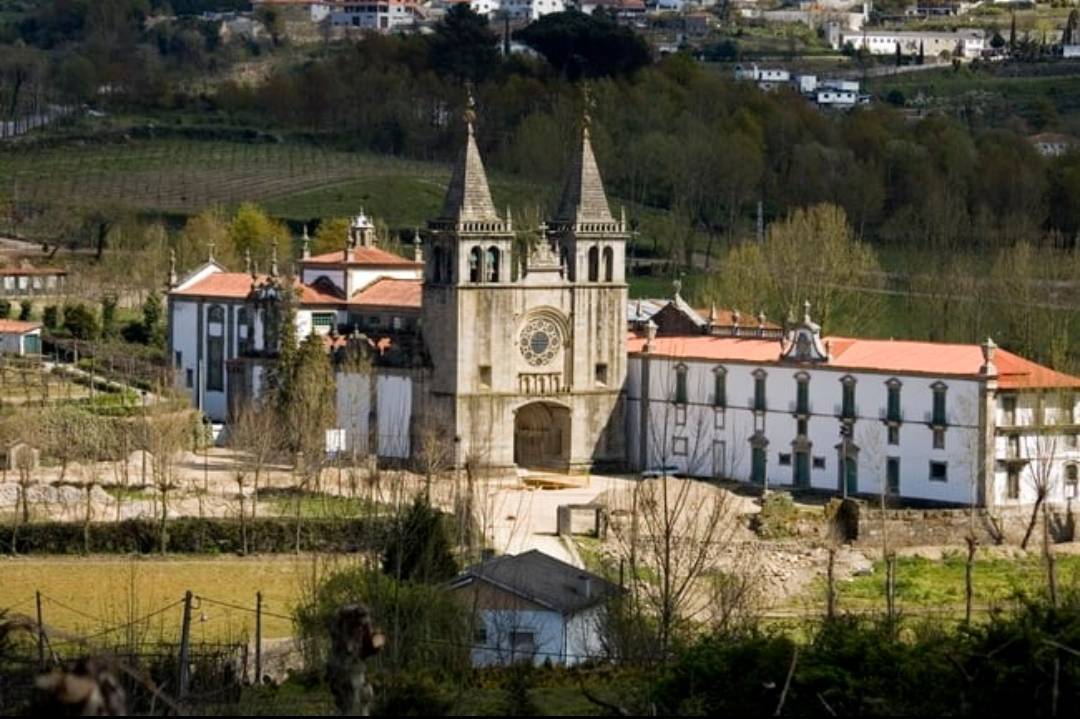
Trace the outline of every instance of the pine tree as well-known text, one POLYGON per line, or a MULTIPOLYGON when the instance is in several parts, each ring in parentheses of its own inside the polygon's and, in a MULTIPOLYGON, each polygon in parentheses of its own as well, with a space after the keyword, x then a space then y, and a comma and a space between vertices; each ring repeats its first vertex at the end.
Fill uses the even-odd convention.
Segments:
POLYGON ((442 515, 430 505, 423 496, 417 496, 412 504, 396 522, 389 538, 382 560, 384 573, 397 579, 425 583, 438 583, 454 577, 459 569, 451 551, 451 545, 442 515))

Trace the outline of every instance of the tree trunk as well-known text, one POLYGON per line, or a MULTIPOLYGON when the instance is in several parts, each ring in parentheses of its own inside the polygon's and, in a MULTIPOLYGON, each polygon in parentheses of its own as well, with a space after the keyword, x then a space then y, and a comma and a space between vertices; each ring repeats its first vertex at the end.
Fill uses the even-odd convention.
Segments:
POLYGON ((1045 499, 1045 492, 1040 491, 1035 502, 1029 522, 1026 529, 1025 534, 1021 543, 1021 549, 1026 549, 1036 525, 1039 516, 1039 512, 1045 499))
POLYGON ((977 539, 972 535, 967 535, 966 540, 968 550, 965 568, 965 623, 970 624, 973 608, 973 573, 974 563, 977 547, 977 539))

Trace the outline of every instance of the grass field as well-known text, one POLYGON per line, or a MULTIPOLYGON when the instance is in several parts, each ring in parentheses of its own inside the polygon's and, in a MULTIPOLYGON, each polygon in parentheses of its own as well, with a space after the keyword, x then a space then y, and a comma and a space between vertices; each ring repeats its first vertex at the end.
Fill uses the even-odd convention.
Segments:
MULTIPOLYGON (((918 557, 899 558, 897 563, 896 594, 900 608, 937 609, 962 609, 965 599, 965 558, 955 554, 936 561, 918 557)), ((973 574, 974 602, 978 607, 1002 606, 1022 593, 1030 596, 1046 591, 1045 565, 1039 556, 1022 559, 987 558, 977 559, 973 574)), ((873 574, 855 577, 852 581, 838 584, 840 607, 854 609, 881 609, 884 605, 883 592, 885 571, 883 562, 875 562, 873 574)), ((1080 588, 1080 556, 1066 555, 1057 558, 1057 575, 1060 588, 1080 588)), ((817 595, 825 596, 821 588, 817 595)))
MULTIPOLYGON (((264 605, 263 635, 268 638, 291 636, 290 612, 313 575, 333 559, 287 556, 270 558, 105 558, 7 558, 0 560, 0 606, 33 616, 36 590, 43 592, 43 620, 50 626, 85 636, 124 624, 180 601, 187 590, 207 599, 197 603, 193 616, 193 639, 210 641, 231 640, 254 635, 254 612, 223 606, 209 600, 254 609, 257 591, 262 591, 264 605)), ((182 611, 179 604, 136 626, 146 639, 175 638, 179 632, 182 611)))

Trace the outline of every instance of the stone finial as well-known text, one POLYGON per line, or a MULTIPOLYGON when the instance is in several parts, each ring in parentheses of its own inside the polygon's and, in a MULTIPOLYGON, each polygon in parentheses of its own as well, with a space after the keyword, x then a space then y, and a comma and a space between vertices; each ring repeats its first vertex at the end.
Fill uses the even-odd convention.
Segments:
POLYGON ((740 322, 741 314, 738 309, 732 309, 732 336, 738 336, 739 332, 739 326, 740 322))
POLYGON ((757 316, 759 328, 765 329, 766 321, 766 316, 765 311, 761 308, 757 316))
POLYGON ((250 248, 245 248, 244 252, 245 272, 253 276, 255 275, 250 248))
POLYGON ((994 357, 996 353, 997 345, 989 335, 981 346, 982 354, 984 362, 980 369, 980 373, 987 376, 996 376, 998 372, 994 363, 994 357))
POLYGON ((308 232, 308 227, 306 222, 303 227, 303 232, 301 246, 302 244, 302 258, 306 259, 310 258, 310 238, 308 232))
POLYGON ((635 320, 640 321, 642 317, 642 313, 643 309, 641 299, 639 298, 636 303, 635 320))
POLYGON ((513 224, 512 213, 510 205, 508 203, 506 211, 506 226, 507 232, 513 232, 513 224))
POLYGON ((675 278, 672 283, 673 291, 673 299, 681 299, 680 295, 682 287, 682 282, 680 278, 675 278))
POLYGON ((271 257, 270 272, 270 277, 278 277, 278 259, 277 248, 275 244, 272 249, 271 257))
POLYGON ((208 245, 208 263, 214 263, 215 261, 214 251, 215 251, 215 241, 211 240, 207 243, 208 245))
POLYGON ((414 262, 420 263, 424 261, 423 254, 422 240, 418 228, 414 229, 413 246, 414 262))
POLYGON ((710 306, 710 310, 708 318, 708 323, 710 327, 716 324, 717 318, 717 314, 715 302, 712 302, 710 306))
POLYGON ((174 287, 178 284, 177 265, 176 252, 174 248, 171 248, 169 255, 169 267, 168 286, 170 289, 174 287))
POLYGON ((620 232, 626 233, 627 229, 627 221, 625 205, 622 205, 620 209, 620 232))
POLYGON ((810 313, 811 305, 810 301, 808 299, 804 301, 803 305, 804 309, 804 321, 807 325, 811 323, 811 317, 810 313))
POLYGON ((645 324, 646 334, 646 343, 644 349, 647 352, 651 352, 652 348, 652 344, 657 335, 658 327, 651 319, 645 324))

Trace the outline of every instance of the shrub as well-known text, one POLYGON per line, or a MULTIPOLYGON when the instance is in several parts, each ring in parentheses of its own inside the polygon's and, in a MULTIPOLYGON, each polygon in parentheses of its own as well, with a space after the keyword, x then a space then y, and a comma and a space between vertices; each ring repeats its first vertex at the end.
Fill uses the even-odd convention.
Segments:
POLYGON ((798 515, 798 511, 790 495, 785 492, 772 492, 763 498, 761 511, 754 518, 752 522, 752 529, 761 537, 767 539, 779 539, 795 536, 797 532, 796 522, 798 515))
MULTIPOLYGON (((168 548, 171 553, 211 554, 240 553, 243 547, 240 524, 237 520, 213 518, 180 518, 167 522, 168 548)), ((320 552, 353 552, 373 549, 382 545, 385 534, 382 523, 377 520, 346 519, 342 520, 305 520, 302 526, 301 550, 320 552)), ((89 528, 89 546, 94 553, 151 554, 159 551, 160 523, 153 520, 138 519, 118 522, 92 523, 89 528)), ((75 554, 81 552, 83 545, 83 526, 81 522, 44 522, 21 525, 18 530, 15 549, 17 554, 75 554)), ((296 551, 296 522, 285 518, 260 518, 247 521, 248 552, 265 553, 290 553, 296 551)), ((0 537, 0 553, 11 553, 11 532, 1 532, 0 537)))
POLYGON ((18 319, 21 321, 27 321, 31 319, 33 306, 31 300, 25 299, 20 301, 20 310, 18 319))
POLYGON ((0 299, 0 319, 8 319, 10 316, 12 307, 10 301, 5 299, 0 299))
POLYGON ((50 331, 54 331, 59 328, 60 324, 59 309, 55 304, 44 307, 42 319, 44 327, 50 331))
POLYGON ((464 604, 443 585, 430 585, 397 581, 377 571, 357 566, 337 571, 329 575, 314 588, 311 600, 294 611, 295 624, 306 651, 307 666, 324 666, 329 648, 329 627, 337 609, 345 604, 360 603, 368 608, 375 624, 384 632, 387 641, 379 657, 382 668, 449 674, 454 674, 469 666, 469 648, 472 638, 471 624, 464 604))
POLYGON ((98 336, 100 329, 96 313, 83 302, 64 308, 64 326, 75 339, 86 340, 92 340, 98 336))

